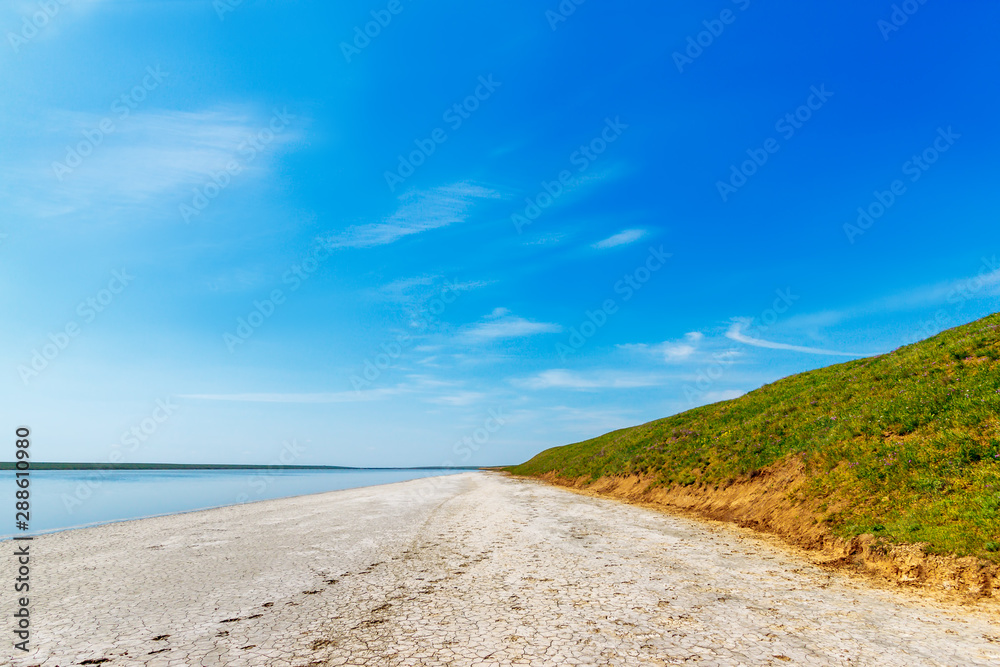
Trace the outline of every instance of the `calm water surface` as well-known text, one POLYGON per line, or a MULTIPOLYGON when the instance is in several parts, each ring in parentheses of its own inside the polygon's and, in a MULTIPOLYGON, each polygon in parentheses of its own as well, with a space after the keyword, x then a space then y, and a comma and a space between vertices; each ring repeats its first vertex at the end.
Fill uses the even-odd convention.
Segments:
MULTIPOLYGON (((256 501, 389 483, 461 472, 445 470, 382 470, 340 471, 258 469, 250 470, 128 471, 31 471, 30 534, 110 522, 256 501)), ((0 471, 0 497, 10 500, 0 505, 0 539, 21 533, 14 526, 14 471, 0 471)))

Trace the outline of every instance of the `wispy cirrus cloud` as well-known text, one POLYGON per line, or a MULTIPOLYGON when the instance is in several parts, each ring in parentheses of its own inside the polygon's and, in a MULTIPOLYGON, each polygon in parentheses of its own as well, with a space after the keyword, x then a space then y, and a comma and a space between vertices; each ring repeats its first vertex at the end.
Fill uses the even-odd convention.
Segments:
POLYGON ((430 403, 455 407, 472 405, 483 401, 487 396, 487 394, 480 392, 464 390, 430 397, 424 400, 430 403))
POLYGON ((628 229, 606 238, 591 245, 596 249, 606 249, 630 244, 642 238, 646 235, 646 231, 641 229, 628 229))
POLYGON ((14 52, 18 53, 36 39, 44 41, 59 35, 64 28, 71 26, 74 21, 84 18, 93 10, 98 9, 101 5, 110 4, 115 0, 59 0, 55 3, 43 3, 36 0, 7 0, 0 4, 0 24, 4 25, 3 37, 4 48, 13 48, 14 52), (36 29, 31 32, 26 32, 25 25, 29 25, 36 29), (37 18, 35 14, 42 14, 44 19, 37 18))
POLYGON ((661 386, 665 381, 665 377, 653 374, 641 374, 618 371, 601 371, 586 373, 575 372, 565 369, 549 369, 531 377, 511 381, 517 386, 530 390, 563 389, 578 390, 582 391, 604 389, 627 389, 644 387, 661 386))
POLYGON ((560 324, 533 321, 511 314, 506 308, 496 308, 492 313, 481 321, 463 329, 461 336, 468 341, 486 341, 509 338, 514 338, 551 333, 560 333, 563 329, 560 324))
POLYGON ((396 302, 409 302, 417 298, 425 298, 429 295, 444 293, 455 295, 490 285, 493 281, 469 280, 465 281, 451 280, 442 275, 423 275, 414 277, 398 279, 369 291, 373 298, 396 302))
POLYGON ((725 334, 727 338, 744 344, 762 348, 792 351, 810 354, 859 358, 869 355, 794 345, 770 341, 745 335, 742 330, 749 324, 748 320, 740 319, 733 322, 725 334))
POLYGON ((433 188, 429 190, 408 193, 400 198, 401 205, 394 213, 382 222, 351 226, 339 234, 328 237, 326 241, 331 248, 365 248, 389 244, 408 236, 466 221, 475 205, 482 200, 495 200, 500 198, 500 193, 471 183, 463 182, 452 185, 433 188))
POLYGON ((670 362, 686 360, 692 356, 697 350, 697 346, 704 337, 701 332, 696 331, 687 333, 682 341, 666 342, 660 346, 660 350, 663 354, 665 361, 670 362))
POLYGON ((123 118, 117 113, 99 114, 54 110, 39 122, 24 126, 25 139, 37 138, 0 163, 0 174, 7 182, 19 185, 8 189, 11 207, 37 217, 51 217, 98 209, 104 212, 139 207, 159 208, 192 185, 201 185, 213 174, 225 171, 227 165, 236 162, 241 169, 232 181, 244 181, 268 173, 267 155, 299 137, 293 128, 285 128, 264 145, 254 143, 256 134, 268 126, 268 116, 248 109, 232 107, 192 111, 161 110, 153 111, 133 111, 123 118), (94 129, 111 118, 114 131, 106 134, 94 129), (84 144, 91 146, 82 159, 70 158, 84 144), (100 141, 86 139, 85 131, 100 141))
POLYGON ((618 345, 619 349, 631 351, 643 352, 660 356, 666 363, 676 363, 690 360, 698 351, 700 343, 704 339, 704 335, 698 331, 693 331, 685 334, 683 339, 672 341, 666 341, 657 345, 637 344, 624 344, 618 345))
POLYGON ((356 391, 325 392, 313 393, 245 393, 219 394, 182 394, 179 398, 195 400, 261 403, 350 403, 379 400, 400 394, 405 390, 398 387, 356 391))
POLYGON ((994 256, 982 258, 978 274, 944 281, 910 289, 856 305, 850 308, 791 316, 786 322, 787 326, 814 330, 837 325, 861 317, 878 313, 911 311, 945 304, 952 306, 970 300, 1000 296, 1000 261, 994 256))
POLYGON ((624 427, 634 425, 641 422, 640 412, 630 407, 621 407, 611 406, 601 409, 568 405, 554 405, 512 411, 512 418, 522 422, 536 423, 539 432, 549 431, 556 436, 555 442, 567 442, 567 434, 575 434, 583 438, 593 437, 597 434, 624 427))

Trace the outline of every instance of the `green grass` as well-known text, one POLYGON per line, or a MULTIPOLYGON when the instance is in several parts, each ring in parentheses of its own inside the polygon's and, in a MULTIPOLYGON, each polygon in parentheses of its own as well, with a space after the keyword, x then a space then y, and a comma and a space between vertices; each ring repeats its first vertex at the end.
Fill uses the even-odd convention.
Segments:
POLYGON ((700 484, 719 485, 750 477, 763 468, 795 456, 805 465, 805 493, 812 506, 838 508, 823 518, 834 535, 848 538, 867 532, 896 543, 928 542, 930 552, 973 555, 1000 562, 1000 351, 1000 314, 995 314, 885 355, 848 362, 784 378, 736 399, 713 404, 575 444, 549 449, 508 471, 522 475, 538 475, 551 472, 566 478, 644 475, 665 486, 700 484))

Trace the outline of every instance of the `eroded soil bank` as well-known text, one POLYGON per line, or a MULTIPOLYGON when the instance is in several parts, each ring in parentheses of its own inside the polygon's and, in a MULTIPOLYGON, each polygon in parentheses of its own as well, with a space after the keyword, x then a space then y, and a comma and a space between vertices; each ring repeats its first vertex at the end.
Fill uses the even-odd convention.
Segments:
POLYGON ((678 511, 698 517, 728 522, 778 536, 790 544, 808 550, 812 560, 824 566, 843 568, 895 585, 917 588, 939 597, 973 600, 989 599, 1000 608, 997 565, 983 559, 929 554, 921 544, 890 545, 869 534, 846 540, 833 535, 822 520, 824 513, 800 493, 806 478, 799 462, 789 461, 763 470, 752 479, 741 480, 719 489, 703 483, 669 489, 654 485, 654 479, 636 476, 599 478, 591 483, 587 478, 565 479, 550 473, 540 477, 547 482, 588 494, 612 498, 649 507, 678 511))

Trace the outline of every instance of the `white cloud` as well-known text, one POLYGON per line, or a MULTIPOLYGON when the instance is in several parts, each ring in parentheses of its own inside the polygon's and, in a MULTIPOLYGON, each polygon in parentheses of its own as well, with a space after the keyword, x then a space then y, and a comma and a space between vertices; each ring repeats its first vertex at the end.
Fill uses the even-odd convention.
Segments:
POLYGON ((564 232, 552 232, 554 233, 541 234, 536 237, 529 237, 524 240, 524 245, 544 245, 561 243, 570 236, 564 232))
POLYGON ((680 343, 675 344, 664 344, 661 348, 663 352, 664 359, 667 363, 685 360, 692 356, 696 351, 695 347, 691 345, 680 343))
POLYGON ((697 345, 703 338, 703 333, 695 331, 686 334, 683 342, 666 342, 662 344, 661 348, 665 361, 669 363, 689 359, 697 350, 697 345))
POLYGON ((480 402, 487 396, 484 393, 471 391, 460 391, 454 393, 428 398, 426 402, 443 405, 454 406, 465 406, 480 402))
POLYGON ((943 281, 935 284, 911 289, 841 310, 832 310, 809 314, 796 315, 787 319, 784 324, 789 327, 810 329, 814 330, 835 325, 866 315, 917 310, 943 304, 953 307, 966 301, 1000 295, 1000 266, 995 257, 983 258, 978 275, 943 281))
POLYGON ((407 236, 463 222, 469 217, 471 210, 477 202, 486 199, 500 199, 498 192, 469 183, 464 182, 420 192, 412 192, 400 197, 401 206, 383 222, 352 226, 341 233, 326 239, 331 248, 363 248, 389 244, 407 236))
POLYGON ((676 341, 666 341, 658 345, 635 344, 625 344, 617 345, 620 349, 637 351, 661 356, 666 363, 675 363, 689 360, 695 355, 704 336, 701 332, 693 331, 685 334, 684 338, 676 341))
POLYGON ((379 288, 380 292, 392 297, 398 297, 418 287, 423 287, 431 285, 441 276, 429 275, 410 278, 398 279, 384 285, 379 288))
POLYGON ((748 336, 742 333, 742 329, 748 324, 747 320, 740 319, 733 322, 725 334, 727 338, 738 342, 757 347, 793 351, 811 354, 852 357, 852 358, 860 358, 868 355, 852 353, 774 342, 748 336))
POLYGON ((593 437, 617 429, 634 425, 642 421, 634 410, 614 407, 603 409, 562 405, 550 406, 512 411, 511 417, 521 423, 535 423, 536 433, 543 434, 549 432, 552 438, 545 446, 571 441, 569 434, 574 434, 581 439, 593 437))
POLYGON ((935 285, 910 290, 897 295, 878 300, 867 308, 867 312, 878 311, 902 311, 920 308, 943 303, 953 304, 960 301, 978 297, 995 296, 1000 282, 1000 270, 994 257, 991 261, 984 259, 979 275, 941 282, 935 285))
POLYGON ((358 391, 348 391, 317 393, 251 393, 229 394, 190 394, 180 395, 179 398, 199 400, 244 402, 279 403, 349 403, 366 401, 379 400, 401 393, 401 388, 385 388, 381 389, 358 391))
POLYGON ((592 247, 596 249, 605 249, 630 244, 640 239, 646 235, 645 230, 637 229, 630 229, 622 231, 603 240, 593 244, 592 247))
POLYGON ((441 380, 434 376, 423 374, 412 373, 407 375, 407 379, 410 380, 413 385, 422 389, 429 389, 454 388, 460 386, 461 383, 451 380, 441 380))
MULTIPOLYGON (((2 34, 6 49, 12 45, 8 33, 12 32, 19 37, 23 36, 25 20, 38 26, 41 21, 32 21, 35 14, 43 12, 50 18, 27 39, 28 44, 36 40, 44 41, 59 37, 64 29, 72 26, 74 22, 85 17, 92 11, 104 4, 108 4, 114 0, 57 0, 57 2, 41 2, 37 0, 7 0, 0 4, 0 21, 5 28, 2 34)), ((28 48, 19 42, 15 53, 28 48)))
POLYGON ((655 386, 663 385, 664 378, 655 375, 645 374, 626 373, 617 371, 604 371, 589 373, 578 373, 564 369, 550 369, 542 372, 532 377, 513 381, 516 386, 533 390, 556 389, 586 390, 605 389, 624 389, 655 386))
POLYGON ((206 184, 211 174, 223 172, 227 164, 234 160, 242 166, 240 173, 229 178, 235 183, 268 173, 268 155, 298 137, 293 128, 285 127, 250 157, 245 143, 252 135, 268 126, 271 118, 243 110, 227 108, 195 112, 177 111, 134 111, 124 119, 113 113, 105 115, 62 111, 52 112, 40 127, 25 130, 45 133, 45 143, 30 148, 30 155, 15 156, 19 162, 7 161, 2 167, 4 181, 24 184, 10 190, 16 207, 39 217, 66 215, 98 208, 105 211, 142 205, 163 208, 163 197, 170 197, 172 204, 180 191, 190 198, 189 187, 206 184), (102 136, 94 129, 110 118, 115 130, 105 135, 79 163, 68 159, 68 146, 74 149, 83 144, 85 130, 92 136, 102 136), (69 172, 55 163, 72 166, 69 172))
POLYGON ((558 324, 532 321, 513 315, 505 308, 498 308, 482 321, 466 328, 462 333, 463 337, 469 340, 480 341, 509 338, 514 338, 549 333, 558 333, 562 331, 562 327, 558 324))
POLYGON ((373 297, 398 302, 412 302, 416 300, 426 300, 437 296, 458 294, 490 285, 492 281, 456 281, 450 280, 440 275, 425 275, 409 278, 398 279, 371 291, 373 297))

